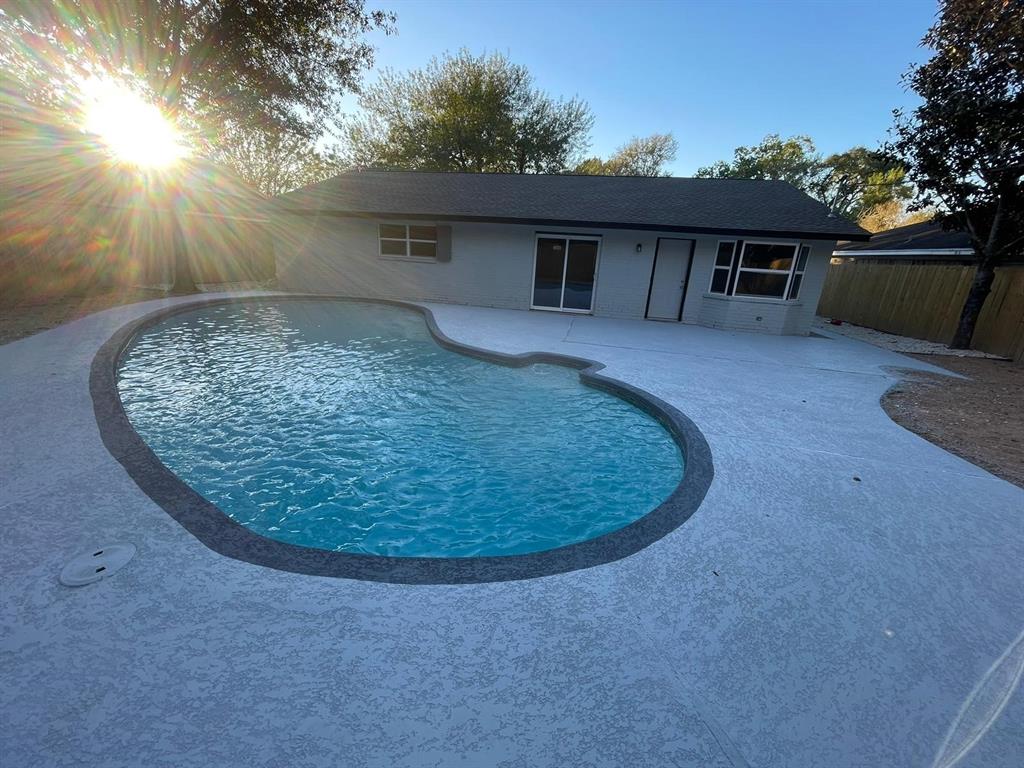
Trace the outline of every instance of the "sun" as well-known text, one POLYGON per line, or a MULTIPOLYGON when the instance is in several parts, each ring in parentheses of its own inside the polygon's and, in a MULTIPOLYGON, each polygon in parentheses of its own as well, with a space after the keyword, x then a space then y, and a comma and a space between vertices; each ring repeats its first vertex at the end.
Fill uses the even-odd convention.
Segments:
POLYGON ((166 168, 188 155, 188 150, 178 130, 161 112, 157 106, 147 101, 138 93, 127 86, 112 80, 96 77, 90 77, 82 81, 80 88, 84 118, 83 128, 99 137, 113 155, 122 161, 142 167, 155 168, 166 168))

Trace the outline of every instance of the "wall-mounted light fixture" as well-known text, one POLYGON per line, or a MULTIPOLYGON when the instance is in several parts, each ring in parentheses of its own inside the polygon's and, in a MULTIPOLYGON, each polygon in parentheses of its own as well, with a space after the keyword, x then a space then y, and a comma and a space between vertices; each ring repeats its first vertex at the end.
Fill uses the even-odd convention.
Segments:
POLYGON ((641 253, 643 247, 642 243, 637 243, 635 249, 636 253, 641 253))

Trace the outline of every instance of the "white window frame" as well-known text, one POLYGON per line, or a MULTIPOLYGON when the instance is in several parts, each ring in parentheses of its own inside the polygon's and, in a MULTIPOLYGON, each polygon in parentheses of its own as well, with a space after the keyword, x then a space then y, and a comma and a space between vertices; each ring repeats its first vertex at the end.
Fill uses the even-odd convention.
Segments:
POLYGON ((437 232, 437 224, 429 222, 378 221, 377 225, 378 257, 382 259, 424 262, 436 262, 438 245, 437 232), (435 255, 433 257, 427 256, 417 256, 411 254, 411 243, 417 242, 434 244, 435 255), (431 227, 435 229, 435 235, 434 240, 410 237, 410 227, 418 227, 431 227), (383 252, 383 241, 394 242, 405 242, 405 254, 387 254, 383 252), (385 226, 405 227, 405 238, 389 237, 383 237, 381 227, 385 226))
MULTIPOLYGON (((719 240, 714 251, 712 274, 707 294, 713 297, 738 298, 747 301, 790 302, 799 301, 799 297, 788 298, 802 249, 806 247, 810 258, 810 244, 798 241, 778 240, 744 240, 737 238, 719 240), (743 259, 748 245, 762 245, 789 246, 794 249, 792 262, 789 270, 780 270, 744 267, 743 259), (786 274, 785 288, 781 296, 770 296, 751 294, 742 294, 736 292, 741 272, 768 274, 786 274), (718 249, 721 243, 733 242, 733 253, 729 269, 730 280, 724 293, 714 292, 711 288, 716 270, 722 270, 726 268, 717 266, 718 249), (742 240, 742 248, 736 249, 736 242, 742 240)), ((806 270, 806 266, 799 273, 802 277, 806 270)))
POLYGON ((592 314, 596 299, 603 237, 592 235, 580 235, 560 233, 536 233, 533 248, 533 256, 531 281, 530 308, 536 310, 582 314, 592 314), (597 251, 595 262, 593 286, 591 294, 590 309, 564 308, 564 300, 570 240, 587 241, 593 241, 597 243, 597 251), (566 251, 563 260, 563 269, 561 281, 560 306, 556 307, 537 305, 533 303, 536 286, 536 268, 539 239, 564 240, 566 251))
POLYGON ((798 248, 797 253, 797 257, 793 267, 793 273, 787 286, 786 301, 799 301, 799 296, 803 286, 805 272, 811 256, 811 245, 806 243, 801 243, 798 248), (793 285, 798 275, 800 278, 800 283, 794 295, 793 291, 793 285), (803 262, 803 267, 800 266, 801 259, 806 249, 806 258, 803 262))
POLYGON ((731 288, 729 279, 732 273, 736 258, 737 244, 737 240, 719 240, 716 245, 713 257, 711 277, 709 284, 708 292, 715 295, 728 296, 731 288), (717 262, 719 249, 723 243, 731 243, 732 249, 729 266, 719 266, 717 262), (717 272, 723 270, 726 272, 726 281, 725 290, 720 292, 713 290, 714 280, 717 272))

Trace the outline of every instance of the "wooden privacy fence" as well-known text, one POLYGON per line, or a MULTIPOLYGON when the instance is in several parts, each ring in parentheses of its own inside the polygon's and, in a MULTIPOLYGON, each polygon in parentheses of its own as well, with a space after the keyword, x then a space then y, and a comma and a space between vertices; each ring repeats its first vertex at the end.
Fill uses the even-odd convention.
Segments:
MULTIPOLYGON (((194 279, 198 283, 223 283, 265 281, 273 279, 275 275, 274 255, 269 230, 269 222, 253 217, 218 217, 189 211, 180 217, 183 243, 191 264, 194 279)), ((142 282, 152 284, 168 284, 173 282, 173 259, 170 244, 169 222, 164 216, 159 223, 165 230, 162 237, 154 242, 162 244, 157 251, 153 247, 136 249, 135 253, 145 259, 142 282)))
MULTIPOLYGON (((975 269, 973 265, 926 262, 911 263, 871 259, 840 262, 830 266, 818 306, 818 314, 891 333, 948 344, 952 339, 975 269)), ((972 346, 977 349, 1017 360, 1024 360, 1024 264, 997 268, 994 284, 977 324, 972 346)))
POLYGON ((264 282, 274 277, 274 259, 264 196, 226 169, 199 158, 185 159, 164 173, 148 173, 112 160, 106 148, 77 130, 48 122, 50 115, 37 115, 34 107, 22 104, 17 115, 0 126, 0 267, 0 300, 83 294, 127 286, 169 284, 173 278, 173 262, 177 244, 186 252, 197 283, 264 282))
MULTIPOLYGON (((7 206, 0 210, 0 297, 76 295, 134 285, 167 286, 173 281, 173 214, 166 211, 141 209, 105 209, 46 202, 37 206, 7 206)), ((262 282, 274 279, 274 256, 267 222, 257 217, 221 216, 188 211, 179 217, 183 246, 188 255, 196 283, 262 282)))

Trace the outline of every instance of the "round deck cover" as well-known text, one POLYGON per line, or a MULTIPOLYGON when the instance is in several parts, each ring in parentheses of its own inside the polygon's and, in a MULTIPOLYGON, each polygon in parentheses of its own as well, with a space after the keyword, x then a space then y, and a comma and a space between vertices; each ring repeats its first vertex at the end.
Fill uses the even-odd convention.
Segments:
POLYGON ((59 580, 63 585, 73 587, 82 586, 98 581, 111 575, 119 570, 133 558, 136 552, 135 545, 128 543, 117 543, 93 548, 75 557, 65 565, 60 574, 59 580))

